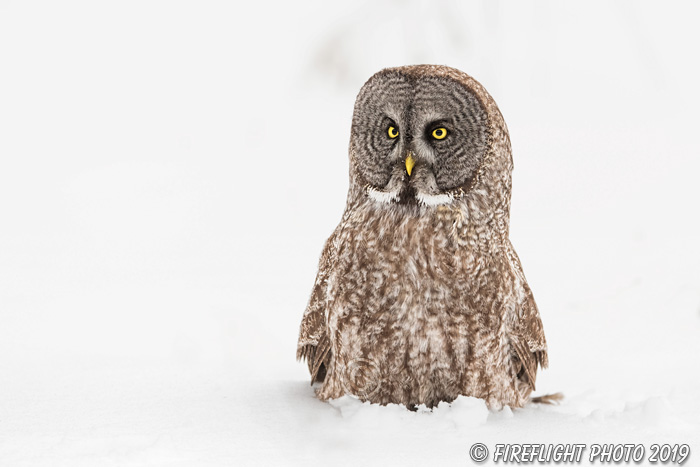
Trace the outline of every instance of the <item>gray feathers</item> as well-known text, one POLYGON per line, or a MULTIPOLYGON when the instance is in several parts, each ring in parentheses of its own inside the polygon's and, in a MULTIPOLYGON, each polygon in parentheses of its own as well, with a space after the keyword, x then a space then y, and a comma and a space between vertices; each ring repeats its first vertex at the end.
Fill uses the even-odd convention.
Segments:
POLYGON ((420 155, 419 163, 431 169, 425 172, 438 190, 445 191, 465 186, 469 183, 487 151, 489 139, 487 117, 477 98, 457 81, 423 74, 419 69, 402 68, 385 70, 376 74, 363 86, 356 100, 351 132, 351 153, 361 179, 378 189, 384 189, 391 178, 396 161, 403 158, 409 149, 420 155), (442 140, 431 138, 431 131, 437 127, 445 127, 449 133, 448 137, 442 140), (399 130, 399 137, 395 139, 387 138, 387 128, 394 124, 399 130))
POLYGON ((350 183, 347 206, 343 218, 323 250, 312 295, 301 324, 297 358, 307 359, 312 381, 323 382, 316 394, 323 400, 348 394, 376 403, 425 404, 430 407, 464 394, 482 398, 492 407, 522 406, 535 386, 537 368, 547 366, 546 344, 537 308, 508 235, 512 162, 507 130, 497 106, 478 82, 462 72, 447 67, 425 65, 383 70, 372 77, 360 91, 355 105, 350 144, 350 183), (397 127, 399 136, 392 138, 388 126, 397 127))

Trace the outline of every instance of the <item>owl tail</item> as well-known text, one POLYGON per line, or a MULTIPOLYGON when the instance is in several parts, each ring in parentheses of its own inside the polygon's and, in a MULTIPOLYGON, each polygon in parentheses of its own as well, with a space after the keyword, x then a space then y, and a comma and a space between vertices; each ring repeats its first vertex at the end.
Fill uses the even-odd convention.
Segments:
POLYGON ((555 405, 559 404, 564 398, 563 392, 556 392, 558 393, 549 394, 541 396, 533 397, 530 398, 529 402, 534 403, 540 404, 555 405))

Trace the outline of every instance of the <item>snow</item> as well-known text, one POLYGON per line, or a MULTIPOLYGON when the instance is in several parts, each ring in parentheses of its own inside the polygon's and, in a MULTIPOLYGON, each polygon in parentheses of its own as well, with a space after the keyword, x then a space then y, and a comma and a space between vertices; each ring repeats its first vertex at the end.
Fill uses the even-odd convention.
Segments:
POLYGON ((496 443, 640 443, 690 444, 690 466, 700 454, 700 250, 698 113, 700 70, 695 57, 697 7, 689 3, 615 2, 408 2, 334 3, 314 1, 238 5, 232 2, 3 2, 0 9, 0 466, 119 466, 340 465, 470 465, 469 447, 479 441, 492 450, 496 443), (366 78, 382 67, 427 62, 448 64, 473 74, 494 96, 510 129, 515 163, 510 234, 538 303, 549 344, 550 368, 538 375, 538 394, 564 392, 562 404, 489 412, 481 400, 463 397, 430 411, 368 405, 347 397, 325 404, 314 398, 306 367, 294 360, 299 321, 309 296, 323 242, 340 219, 347 189, 347 147, 354 96, 366 78))

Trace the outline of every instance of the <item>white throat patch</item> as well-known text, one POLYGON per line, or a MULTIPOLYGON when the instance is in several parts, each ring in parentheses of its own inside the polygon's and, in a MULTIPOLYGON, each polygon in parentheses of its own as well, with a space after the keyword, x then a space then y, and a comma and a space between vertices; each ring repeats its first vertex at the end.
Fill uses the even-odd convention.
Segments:
MULTIPOLYGON (((454 195, 450 193, 436 194, 417 193, 415 197, 419 204, 426 206, 437 206, 449 204, 454 200, 454 195)), ((389 204, 399 200, 399 190, 389 191, 385 191, 379 190, 373 187, 368 187, 367 190, 368 196, 373 200, 380 203, 389 204)))
POLYGON ((399 191, 381 191, 376 189, 372 187, 368 187, 367 192, 370 198, 378 202, 383 203, 390 203, 398 200, 399 196, 399 191))
POLYGON ((451 203, 454 199, 453 195, 449 193, 445 194, 445 193, 436 195, 421 193, 420 192, 416 194, 416 198, 420 204, 428 206, 436 206, 443 205, 451 203))

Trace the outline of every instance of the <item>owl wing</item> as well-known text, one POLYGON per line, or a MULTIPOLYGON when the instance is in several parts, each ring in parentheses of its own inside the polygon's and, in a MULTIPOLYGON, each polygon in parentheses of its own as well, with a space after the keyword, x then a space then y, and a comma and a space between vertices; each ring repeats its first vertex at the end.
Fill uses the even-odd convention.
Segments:
POLYGON ((540 315, 531 290, 526 281, 520 261, 509 239, 506 244, 506 249, 516 280, 516 306, 510 316, 506 317, 509 324, 509 339, 515 354, 514 358, 519 364, 518 378, 527 383, 531 389, 535 390, 537 367, 546 368, 548 364, 547 347, 540 315))
POLYGON ((335 244, 336 232, 326 242, 321 256, 317 275, 310 299, 302 319, 297 349, 297 360, 306 359, 311 377, 311 384, 317 381, 323 381, 330 362, 331 354, 331 348, 326 319, 326 314, 328 279, 335 255, 335 244))

